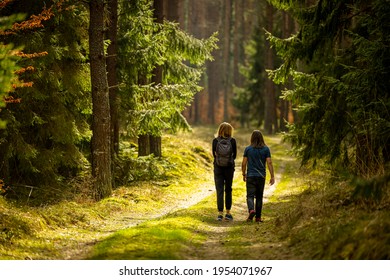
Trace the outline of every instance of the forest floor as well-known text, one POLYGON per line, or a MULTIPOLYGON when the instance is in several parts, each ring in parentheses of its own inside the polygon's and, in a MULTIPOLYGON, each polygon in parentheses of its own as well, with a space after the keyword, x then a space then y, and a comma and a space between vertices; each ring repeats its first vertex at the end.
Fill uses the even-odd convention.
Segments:
MULTIPOLYGON (((156 210, 152 215, 142 213, 118 216, 119 220, 112 219, 109 225, 115 224, 117 228, 123 228, 119 233, 112 234, 98 246, 83 246, 84 255, 77 250, 69 253, 68 257, 73 258, 112 259, 204 259, 250 259, 254 258, 273 259, 283 259, 288 258, 295 259, 299 257, 292 254, 286 255, 286 251, 279 248, 287 244, 280 241, 275 233, 276 229, 273 220, 273 214, 264 214, 265 223, 246 223, 247 213, 245 190, 245 184, 242 180, 241 164, 244 147, 249 143, 250 131, 242 131, 235 135, 238 143, 238 156, 235 163, 236 165, 233 188, 234 188, 232 213, 234 217, 234 221, 217 221, 216 198, 212 168, 209 163, 203 172, 191 180, 190 184, 196 187, 194 191, 182 193, 184 197, 177 196, 174 203, 166 203, 156 210), (190 242, 187 240, 181 241, 180 231, 188 231, 188 227, 192 228, 188 235, 195 239, 190 242), (144 227, 161 229, 166 228, 167 232, 148 233, 150 230, 144 231, 144 227), (177 230, 179 237, 175 240, 174 233, 172 238, 168 237, 173 228, 177 230), (157 244, 165 244, 169 251, 162 253, 157 244), (178 250, 180 241, 185 243, 184 250, 178 250), (141 224, 144 218, 150 222, 141 224), (169 226, 164 225, 170 219, 169 226), (182 223, 183 218, 187 221, 182 223), (148 238, 149 234, 154 236, 148 238)), ((274 146, 278 151, 274 154, 276 183, 271 186, 267 184, 264 196, 265 209, 269 200, 282 179, 287 164, 292 164, 291 168, 295 169, 298 164, 293 158, 288 156, 288 146, 281 144, 281 137, 267 137, 268 144, 272 150, 274 146), (288 161, 278 161, 278 157, 288 157, 288 161)), ((190 141, 189 146, 195 147, 199 150, 208 152, 211 148, 211 141, 214 136, 214 132, 208 128, 195 128, 194 134, 182 134, 178 136, 183 141, 190 141)), ((181 172, 186 177, 186 169, 181 172)), ((271 211, 264 209, 265 213, 271 211)))
POLYGON ((163 136, 163 159, 138 159, 138 167, 129 178, 141 177, 145 180, 132 180, 114 189, 112 196, 99 202, 86 199, 88 195, 81 182, 74 197, 57 202, 38 206, 25 205, 11 202, 0 197, 0 259, 68 260, 73 259, 117 259, 138 260, 151 259, 218 260, 262 259, 277 260, 300 259, 380 259, 389 257, 388 233, 389 209, 388 201, 375 206, 357 205, 351 198, 351 188, 345 185, 331 185, 331 191, 327 189, 329 171, 325 169, 308 170, 300 167, 298 160, 291 156, 289 146, 281 141, 281 136, 266 136, 265 140, 271 151, 277 182, 272 186, 266 184, 263 211, 264 223, 246 223, 247 214, 245 185, 241 176, 241 161, 244 148, 248 146, 251 130, 237 130, 234 135, 238 144, 238 154, 233 185, 233 222, 217 221, 216 199, 212 168, 211 143, 215 132, 215 128, 195 127, 192 133, 163 136))

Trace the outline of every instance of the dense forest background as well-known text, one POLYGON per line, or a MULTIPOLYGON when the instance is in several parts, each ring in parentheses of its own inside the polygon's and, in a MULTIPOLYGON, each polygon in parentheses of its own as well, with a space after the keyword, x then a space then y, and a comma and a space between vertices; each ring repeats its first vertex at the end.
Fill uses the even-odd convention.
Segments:
POLYGON ((203 90, 195 95, 194 101, 184 114, 192 123, 201 124, 217 124, 227 119, 237 126, 246 127, 263 126, 269 134, 286 130, 286 121, 293 122, 293 113, 290 101, 280 99, 281 93, 281 87, 276 86, 267 76, 266 69, 275 69, 282 63, 276 56, 275 50, 270 48, 265 31, 269 31, 281 38, 287 38, 297 31, 298 25, 287 12, 277 10, 268 1, 253 1, 249 0, 235 1, 179 1, 175 11, 177 15, 170 18, 178 22, 182 28, 200 38, 210 36, 213 32, 218 31, 218 49, 213 51, 214 60, 206 63, 206 72, 202 80, 203 90))
POLYGON ((116 185, 137 178, 137 169, 146 157, 161 157, 161 137, 163 133, 187 129, 194 124, 218 125, 222 121, 232 122, 235 127, 261 128, 268 134, 284 132, 303 164, 330 163, 335 174, 355 178, 362 192, 380 196, 389 179, 388 165, 390 160, 389 75, 390 8, 389 1, 329 0, 308 1, 201 0, 139 1, 103 0, 78 1, 73 0, 39 1, 5 0, 0 2, 1 30, 1 89, 0 174, 2 189, 12 188, 17 192, 34 188, 42 190, 58 185, 68 184, 70 179, 81 177, 94 186, 94 197, 99 199, 109 196, 116 185))

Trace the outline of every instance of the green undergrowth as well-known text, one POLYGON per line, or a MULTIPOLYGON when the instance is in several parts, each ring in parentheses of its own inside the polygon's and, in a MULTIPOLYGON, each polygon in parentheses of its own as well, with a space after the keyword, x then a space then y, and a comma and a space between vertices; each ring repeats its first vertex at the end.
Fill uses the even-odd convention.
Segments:
POLYGON ((354 196, 355 186, 348 181, 336 179, 331 176, 331 171, 323 166, 314 170, 288 165, 284 173, 284 177, 269 202, 265 206, 266 217, 270 220, 271 225, 261 225, 246 231, 244 235, 255 235, 258 243, 268 244, 261 250, 257 250, 258 257, 269 259, 325 259, 348 260, 390 259, 390 203, 388 195, 380 201, 354 196), (269 238, 273 235, 278 238, 269 238))
MULTIPOLYGON (((233 185, 233 205, 232 212, 235 217, 235 221, 231 223, 227 222, 220 222, 215 219, 217 214, 214 194, 205 198, 200 202, 188 208, 177 211, 161 218, 145 222, 137 226, 117 232, 94 247, 91 259, 206 259, 211 257, 221 259, 233 259, 243 257, 242 252, 247 252, 251 250, 252 242, 244 239, 238 232, 247 232, 250 228, 245 221, 246 209, 241 207, 245 198, 245 184, 242 180, 241 173, 241 161, 244 149, 249 143, 250 131, 238 131, 235 136, 238 144, 238 156, 236 162, 236 172, 233 185), (222 227, 227 229, 229 235, 214 232, 222 227), (206 251, 215 251, 210 254, 206 251), (232 251, 231 248, 238 248, 232 251)), ((288 146, 280 142, 280 137, 267 137, 267 144, 276 151, 273 153, 275 170, 281 168, 281 158, 288 157, 288 146)))
MULTIPOLYGON (((350 178, 338 176, 337 172, 324 165, 319 164, 316 168, 301 167, 296 161, 286 164, 282 179, 267 206, 273 226, 273 234, 277 235, 280 242, 270 245, 282 252, 275 258, 297 259, 386 259, 390 259, 390 207, 389 184, 383 190, 383 198, 377 201, 373 196, 367 197, 356 195, 356 186, 350 178)), ((275 254, 271 252, 270 258, 274 258, 275 254)))
MULTIPOLYGON (((276 188, 271 197, 266 197, 267 201, 263 207, 263 215, 264 223, 234 223, 224 240, 230 240, 224 243, 225 256, 221 254, 221 258, 239 259, 339 259, 344 260, 390 259, 390 201, 387 189, 383 190, 383 198, 379 201, 369 198, 355 195, 356 187, 350 179, 333 177, 334 173, 324 165, 318 165, 316 169, 311 169, 303 167, 289 155, 288 146, 280 142, 280 138, 265 137, 271 148, 275 170, 281 174, 276 188)), ((245 208, 245 188, 237 181, 235 185, 235 200, 241 200, 245 208)))
POLYGON ((277 208, 281 213, 275 218, 275 224, 281 231, 280 237, 288 242, 289 247, 301 258, 308 259, 390 259, 390 213, 388 196, 380 202, 352 196, 356 187, 344 182, 339 182, 329 178, 324 180, 328 176, 314 173, 310 178, 311 183, 316 176, 317 183, 309 186, 302 192, 290 194, 291 198, 277 208))
POLYGON ((91 189, 87 179, 77 181, 62 200, 48 204, 43 200, 32 205, 24 201, 17 201, 0 197, 0 259, 67 259, 71 258, 94 259, 316 259, 390 259, 390 197, 385 195, 380 201, 354 196, 355 187, 348 179, 331 177, 335 174, 320 164, 316 169, 301 168, 299 162, 290 155, 288 145, 281 142, 279 136, 265 137, 271 149, 274 167, 277 174, 277 185, 273 193, 265 197, 266 201, 263 207, 264 224, 246 223, 245 185, 242 180, 240 167, 243 150, 249 143, 250 130, 237 130, 235 136, 238 146, 237 168, 233 186, 233 214, 235 218, 233 223, 219 223, 216 219, 215 195, 213 191, 200 202, 175 209, 178 204, 187 202, 189 194, 196 193, 200 186, 207 185, 210 190, 214 190, 212 174, 211 141, 215 132, 213 128, 199 127, 194 129, 194 133, 181 133, 177 135, 163 135, 163 159, 151 157, 136 159, 130 144, 126 144, 129 148, 123 150, 124 161, 129 163, 131 175, 123 179, 125 183, 114 189, 112 196, 96 203, 90 199, 91 189))
POLYGON ((0 196, 0 259, 62 259, 71 257, 67 252, 69 246, 77 246, 89 238, 96 239, 96 232, 101 231, 103 226, 112 223, 107 230, 117 230, 126 226, 126 222, 120 217, 125 216, 131 220, 138 217, 156 215, 161 209, 178 201, 185 201, 189 193, 197 191, 197 185, 209 182, 209 178, 204 174, 211 174, 211 154, 208 150, 208 143, 192 138, 190 133, 183 133, 178 135, 164 135, 162 139, 163 154, 162 158, 145 157, 134 159, 134 153, 127 153, 126 157, 133 157, 132 162, 137 162, 138 170, 132 170, 133 175, 129 176, 126 184, 115 188, 111 197, 95 203, 91 198, 91 185, 86 177, 76 181, 65 190, 62 199, 57 198, 49 202, 43 195, 41 200, 35 197, 34 202, 24 199, 16 200, 0 196), (116 224, 111 221, 115 219, 119 220, 116 224), (150 174, 145 177, 141 174, 150 174))

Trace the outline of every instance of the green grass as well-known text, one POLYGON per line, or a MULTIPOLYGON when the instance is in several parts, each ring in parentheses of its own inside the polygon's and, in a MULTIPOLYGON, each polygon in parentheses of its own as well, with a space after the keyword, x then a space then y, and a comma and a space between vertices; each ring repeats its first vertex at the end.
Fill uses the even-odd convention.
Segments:
POLYGON ((211 141, 217 128, 195 127, 193 134, 163 135, 163 159, 149 158, 135 159, 131 148, 126 149, 125 155, 131 168, 144 166, 132 172, 125 183, 115 189, 112 196, 97 203, 90 199, 90 184, 87 178, 76 182, 60 200, 49 203, 44 200, 28 204, 25 200, 13 201, 0 196, 0 259, 67 259, 71 258, 92 259, 390 259, 390 203, 388 197, 377 203, 353 197, 354 186, 345 181, 335 181, 325 167, 321 166, 314 170, 299 167, 299 162, 289 155, 289 146, 281 142, 279 136, 266 137, 266 142, 271 149, 275 171, 281 174, 276 189, 263 208, 264 224, 246 224, 245 184, 242 180, 240 166, 244 147, 249 144, 250 130, 237 130, 235 134, 238 145, 237 167, 233 187, 233 214, 236 220, 232 223, 219 223, 216 219, 216 205, 212 172, 211 141), (188 197, 196 193, 202 185, 211 191, 202 201, 190 207, 185 207, 188 197), (142 174, 148 174, 145 180, 141 180, 142 174))
POLYGON ((125 229, 115 233, 107 239, 100 243, 95 247, 91 259, 185 259, 188 257, 183 253, 190 247, 197 247, 206 237, 202 232, 203 224, 202 220, 195 216, 195 212, 191 213, 180 213, 180 215, 175 217, 170 216, 146 222, 136 227, 125 229))
MULTIPOLYGON (((138 163, 145 163, 144 170, 131 170, 141 175, 147 173, 150 177, 133 180, 115 189, 112 196, 99 202, 94 202, 90 199, 91 187, 86 178, 80 180, 64 192, 62 199, 57 198, 54 202, 45 201, 44 196, 40 202, 38 197, 31 206, 26 200, 13 201, 0 196, 0 259, 61 259, 82 257, 85 252, 80 253, 72 247, 82 247, 86 244, 89 246, 110 232, 125 228, 130 224, 137 224, 178 203, 185 203, 189 195, 198 191, 199 185, 206 184, 211 184, 212 165, 211 154, 207 143, 196 138, 192 138, 192 134, 182 133, 178 135, 163 135, 163 158, 159 159, 153 157, 137 159, 138 163)), ((127 157, 134 157, 129 148, 128 151, 127 157)))
MULTIPOLYGON (((215 247, 205 248, 208 250, 221 252, 214 257, 225 259, 245 259, 252 258, 253 250, 253 244, 259 242, 257 239, 259 227, 254 225, 249 225, 244 221, 246 216, 245 202, 246 191, 245 184, 242 180, 240 168, 243 151, 251 133, 238 131, 238 157, 236 163, 236 173, 233 185, 233 204, 232 213, 237 214, 237 221, 230 223, 221 223, 216 221, 216 208, 214 195, 206 198, 200 203, 187 209, 178 211, 171 215, 155 220, 145 222, 138 226, 120 231, 102 242, 94 248, 92 259, 202 259, 210 255, 202 250, 202 242, 207 242, 211 237, 217 239, 212 241, 215 247), (215 228, 224 227, 228 230, 215 234, 215 228)), ((271 149, 275 149, 274 157, 275 169, 281 168, 282 164, 280 158, 285 157, 288 151, 288 146, 280 142, 280 137, 267 137, 267 142, 271 149)), ((272 215, 269 209, 265 209, 264 217, 269 221, 265 225, 267 231, 273 230, 272 215)), ((272 237, 268 236, 270 245, 272 237)))

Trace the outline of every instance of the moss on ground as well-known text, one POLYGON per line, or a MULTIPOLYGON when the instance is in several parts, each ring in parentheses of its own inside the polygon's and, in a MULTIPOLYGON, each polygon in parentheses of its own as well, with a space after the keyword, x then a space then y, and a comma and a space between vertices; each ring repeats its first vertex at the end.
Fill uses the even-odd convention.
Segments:
MULTIPOLYGON (((77 181, 63 198, 47 203, 43 198, 32 205, 25 200, 15 201, 0 196, 0 259, 389 259, 390 245, 390 204, 387 196, 380 203, 353 197, 354 187, 344 180, 337 181, 330 177, 330 172, 321 166, 314 170, 301 168, 298 161, 290 155, 288 145, 281 143, 279 136, 266 137, 266 142, 271 148, 275 169, 279 174, 277 188, 267 196, 263 210, 265 222, 261 224, 246 224, 245 185, 239 175, 234 178, 234 205, 232 210, 235 218, 234 223, 216 221, 215 198, 212 173, 211 141, 215 133, 215 128, 195 127, 193 134, 163 135, 163 159, 152 158, 134 159, 134 151, 129 143, 124 149, 132 173, 126 178, 125 183, 115 189, 112 196, 97 203, 90 199, 90 185, 86 178, 77 181), (148 174, 145 180, 141 180, 142 174, 148 174)), ((238 143, 238 155, 236 172, 240 175, 240 164, 243 150, 249 141, 250 130, 237 130, 235 135, 238 143)))

